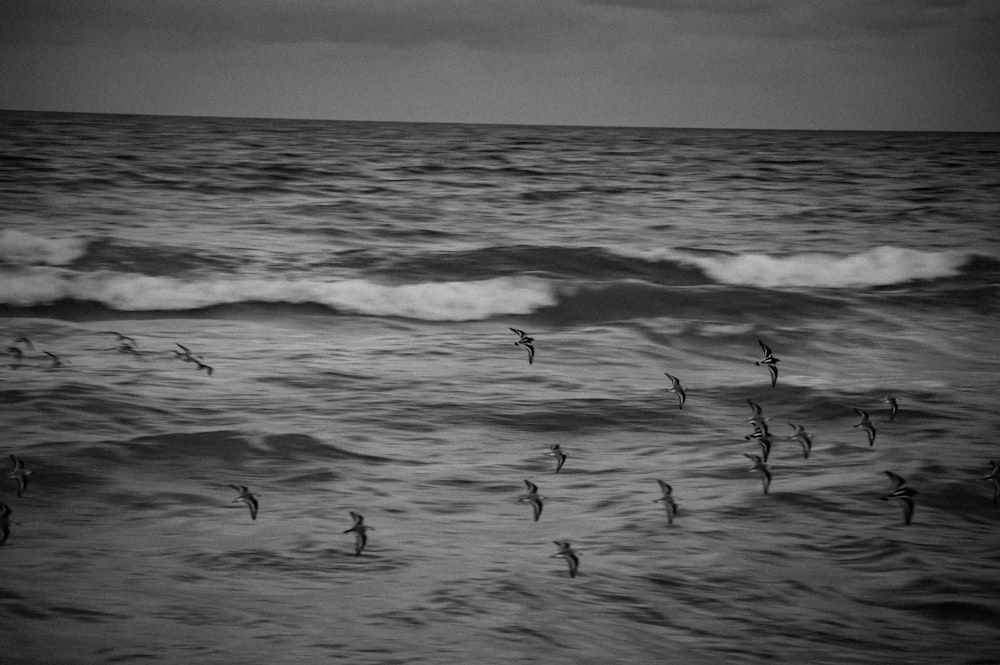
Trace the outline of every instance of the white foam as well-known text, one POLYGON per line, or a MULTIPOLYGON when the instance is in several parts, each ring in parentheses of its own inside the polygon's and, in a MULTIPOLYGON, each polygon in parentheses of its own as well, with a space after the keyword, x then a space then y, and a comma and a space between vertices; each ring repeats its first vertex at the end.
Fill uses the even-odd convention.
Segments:
POLYGON ((726 284, 770 288, 793 287, 842 288, 900 284, 915 280, 927 280, 955 276, 970 255, 956 251, 926 251, 889 246, 880 246, 861 252, 843 255, 828 253, 803 253, 778 256, 755 253, 732 255, 696 255, 674 250, 643 251, 636 254, 648 260, 670 260, 697 266, 715 281, 726 284))
POLYGON ((12 229, 0 230, 0 262, 11 264, 28 265, 67 265, 84 254, 88 242, 80 238, 69 238, 55 239, 39 237, 23 231, 12 229))
POLYGON ((117 310, 130 311, 182 310, 242 302, 317 303, 351 313, 380 316, 394 316, 426 320, 482 320, 492 316, 528 314, 538 308, 556 304, 555 287, 551 282, 533 278, 500 278, 463 282, 431 282, 391 285, 359 279, 332 281, 222 278, 192 281, 114 272, 79 273, 65 268, 34 267, 7 272, 0 280, 0 302, 17 306, 41 305, 64 299, 95 301, 117 310))

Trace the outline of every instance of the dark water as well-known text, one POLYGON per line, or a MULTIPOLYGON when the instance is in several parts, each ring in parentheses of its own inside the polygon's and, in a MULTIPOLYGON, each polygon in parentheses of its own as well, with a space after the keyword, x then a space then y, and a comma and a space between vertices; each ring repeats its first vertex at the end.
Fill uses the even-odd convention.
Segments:
POLYGON ((0 500, 12 508, 10 537, 0 549, 0 617, 11 662, 235 662, 465 663, 472 662, 991 663, 1000 655, 1000 509, 984 476, 1000 454, 997 437, 1000 136, 985 134, 838 133, 432 125, 5 113, 0 114, 0 335, 9 351, 0 370, 1 469, 15 453, 34 472, 21 498, 14 479, 0 476, 0 500), (760 402, 774 437, 768 495, 743 454, 754 454, 747 399, 760 402), (901 474, 918 493, 912 524, 905 524, 884 470, 901 474), (374 527, 363 555, 355 558, 350 510, 374 527), (547 497, 538 523, 520 498, 527 478, 547 497), (580 555, 580 575, 571 579, 553 541, 569 540, 580 555), (680 508, 672 526, 666 519, 656 479, 671 483, 680 508), (759 361, 761 338, 780 359, 776 388, 759 361), (252 520, 228 484, 250 486, 261 512, 252 520), (813 436, 812 455, 805 459, 788 423, 802 423, 813 436), (869 411, 878 433, 870 447, 853 408, 869 411), (527 330, 536 339, 533 365, 509 327, 527 330), (680 376, 688 397, 681 411, 663 372, 680 376), (556 442, 570 455, 561 473, 544 453, 556 442), (179 342, 214 372, 177 358, 179 342), (135 352, 123 352, 112 330, 135 338, 135 352), (890 422, 887 394, 899 397, 900 412, 890 422))

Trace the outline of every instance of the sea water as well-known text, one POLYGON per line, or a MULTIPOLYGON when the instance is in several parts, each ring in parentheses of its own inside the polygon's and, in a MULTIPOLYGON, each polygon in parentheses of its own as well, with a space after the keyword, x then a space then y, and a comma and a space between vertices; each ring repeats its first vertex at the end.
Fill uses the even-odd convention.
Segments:
POLYGON ((1000 660, 1000 509, 984 476, 998 459, 1000 137, 994 134, 875 133, 411 124, 2 112, 0 116, 0 333, 6 352, 0 359, 0 500, 12 509, 9 539, 0 548, 0 613, 5 662, 394 663, 545 662, 991 663, 1000 660), (767 495, 745 454, 756 454, 747 399, 760 403, 774 438, 767 495), (888 469, 918 491, 912 524, 892 500, 888 469), (355 557, 350 510, 372 527, 365 552, 355 557), (671 484, 680 509, 672 526, 666 520, 657 479, 671 484), (570 541, 580 557, 579 575, 571 579, 554 541, 570 541), (537 523, 522 496, 527 479, 547 498, 537 523), (247 485, 260 502, 256 521, 229 485, 247 485), (779 357, 776 386, 761 365, 761 340, 779 357), (9 454, 33 472, 20 498, 9 454), (789 435, 801 423, 814 438, 809 458, 789 435), (878 433, 871 447, 853 409, 868 411, 878 433), (545 452, 555 443, 570 455, 560 473, 545 452), (512 327, 532 335, 537 354, 530 362, 512 327), (682 410, 664 372, 678 376, 688 395, 682 410), (891 420, 885 396, 897 396, 900 412, 891 420))

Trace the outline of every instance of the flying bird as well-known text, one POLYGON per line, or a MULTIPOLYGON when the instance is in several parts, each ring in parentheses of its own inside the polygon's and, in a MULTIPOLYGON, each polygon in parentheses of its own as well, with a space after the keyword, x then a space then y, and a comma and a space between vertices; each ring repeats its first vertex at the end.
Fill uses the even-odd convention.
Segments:
POLYGON ((657 479, 657 483, 659 484, 662 494, 660 498, 654 500, 654 503, 662 501, 664 503, 668 519, 668 524, 672 524, 674 516, 676 515, 678 509, 672 493, 672 487, 668 484, 661 480, 657 479))
POLYGON ((564 464, 568 456, 561 448, 559 444, 551 444, 549 452, 545 453, 548 456, 555 457, 557 465, 556 468, 556 474, 560 471, 564 464))
POLYGON ((543 508, 542 496, 538 495, 538 486, 527 479, 524 482, 527 488, 528 492, 517 500, 520 502, 527 501, 531 503, 533 509, 534 521, 538 521, 543 508))
POLYGON ((869 414, 865 411, 855 407, 853 409, 860 419, 858 423, 852 426, 854 428, 859 428, 865 430, 868 437, 869 445, 873 446, 877 430, 870 421, 869 414))
POLYGON ((755 428, 759 428, 765 431, 767 430, 766 420, 762 414, 762 409, 760 405, 751 399, 746 400, 752 410, 752 415, 743 422, 749 422, 753 424, 755 428))
POLYGON ((890 413, 890 422, 894 421, 894 418, 898 412, 899 408, 898 403, 898 398, 892 395, 887 395, 882 402, 889 405, 890 413))
POLYGON ((252 519, 255 520, 258 512, 258 502, 254 495, 250 492, 246 486, 228 485, 239 493, 237 497, 233 500, 234 503, 239 502, 243 502, 248 506, 252 519))
POLYGON ((885 475, 889 478, 893 485, 892 491, 881 498, 884 500, 899 500, 902 506, 904 518, 904 524, 909 525, 911 522, 915 506, 913 497, 918 493, 908 486, 902 477, 890 471, 884 471, 885 475))
POLYGON ((350 515, 353 521, 353 526, 342 533, 346 533, 355 532, 355 556, 360 556, 367 543, 367 531, 376 529, 364 524, 364 517, 360 514, 350 510, 350 515))
POLYGON ((673 376, 665 372, 664 373, 670 380, 672 385, 667 391, 676 393, 678 397, 679 409, 682 409, 686 399, 686 394, 677 377, 673 376))
POLYGON ((27 487, 32 471, 25 468, 23 460, 11 454, 10 458, 13 463, 13 469, 7 475, 8 478, 17 480, 18 484, 17 496, 21 497, 23 492, 27 487))
POLYGON ((10 518, 12 512, 9 506, 1 502, 0 503, 0 545, 4 545, 10 534, 10 528, 11 524, 19 524, 16 522, 12 522, 10 518))
POLYGON ((772 477, 769 469, 761 456, 748 454, 744 453, 744 456, 752 460, 753 464, 748 470, 752 472, 756 472, 760 474, 763 487, 763 491, 765 495, 768 493, 772 477))
POLYGON ((533 364, 533 360, 535 353, 535 349, 533 345, 534 339, 526 334, 525 331, 513 328, 510 328, 510 330, 521 337, 515 344, 515 346, 520 345, 524 346, 528 350, 529 365, 533 364))
POLYGON ((779 362, 779 358, 774 357, 770 347, 765 344, 761 340, 757 340, 763 352, 763 358, 755 363, 756 366, 767 365, 771 378, 772 388, 775 387, 778 374, 776 363, 779 362))
POLYGON ((559 551, 549 558, 564 558, 568 565, 571 578, 575 578, 579 565, 579 557, 573 549, 568 541, 552 541, 559 547, 559 551))
POLYGON ((788 423, 794 429, 794 433, 789 438, 789 440, 794 440, 799 442, 802 447, 805 458, 808 458, 812 447, 812 441, 810 436, 802 425, 798 424, 788 423))

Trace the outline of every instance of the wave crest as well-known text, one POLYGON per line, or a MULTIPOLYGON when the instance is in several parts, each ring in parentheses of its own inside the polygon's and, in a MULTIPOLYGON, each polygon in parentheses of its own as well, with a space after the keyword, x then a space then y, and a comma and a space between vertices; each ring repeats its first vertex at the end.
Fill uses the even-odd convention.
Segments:
POLYGON ((65 301, 90 301, 121 311, 183 311, 246 302, 279 303, 316 303, 338 311, 371 316, 392 316, 432 321, 484 320, 493 316, 526 314, 556 302, 555 290, 550 282, 528 277, 507 277, 465 282, 430 282, 390 285, 359 279, 336 281, 241 279, 178 280, 174 278, 110 272, 81 273, 59 268, 36 267, 5 274, 0 285, 0 303, 17 307, 31 307, 65 301))
POLYGON ((87 248, 87 241, 80 238, 51 239, 39 237, 19 230, 7 229, 0 232, 0 263, 24 265, 68 265, 83 255, 87 248))
POLYGON ((934 252, 888 246, 881 246, 859 253, 844 255, 828 253, 803 253, 778 256, 755 253, 704 256, 668 251, 670 259, 699 267, 713 280, 722 284, 768 288, 791 288, 798 287, 831 288, 871 287, 905 283, 918 280, 929 280, 954 277, 960 274, 962 268, 971 258, 969 254, 957 251, 934 252))

